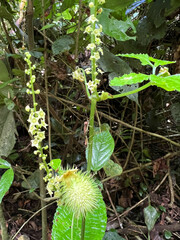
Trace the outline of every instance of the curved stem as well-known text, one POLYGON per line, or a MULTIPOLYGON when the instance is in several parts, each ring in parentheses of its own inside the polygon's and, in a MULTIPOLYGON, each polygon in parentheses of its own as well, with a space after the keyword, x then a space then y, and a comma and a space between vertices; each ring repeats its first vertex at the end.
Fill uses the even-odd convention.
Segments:
POLYGON ((130 95, 141 91, 147 88, 152 85, 151 82, 148 82, 148 83, 141 87, 132 91, 124 93, 114 95, 110 95, 109 94, 108 99, 113 99, 122 97, 130 95))

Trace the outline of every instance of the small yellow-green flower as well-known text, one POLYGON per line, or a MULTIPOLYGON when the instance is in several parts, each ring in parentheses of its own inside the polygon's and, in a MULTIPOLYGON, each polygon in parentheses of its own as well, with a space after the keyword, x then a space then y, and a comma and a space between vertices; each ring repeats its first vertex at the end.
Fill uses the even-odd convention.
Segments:
POLYGON ((89 18, 88 20, 88 24, 98 22, 98 20, 94 15, 93 13, 89 18))
POLYGON ((32 147, 36 147, 38 150, 39 146, 39 141, 36 139, 32 140, 31 139, 31 143, 32 147))

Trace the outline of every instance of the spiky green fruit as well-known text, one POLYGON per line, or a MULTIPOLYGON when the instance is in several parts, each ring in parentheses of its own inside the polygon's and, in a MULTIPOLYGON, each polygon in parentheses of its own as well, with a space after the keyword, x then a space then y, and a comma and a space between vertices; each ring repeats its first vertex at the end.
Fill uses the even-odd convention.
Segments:
POLYGON ((69 208, 74 214, 75 217, 78 218, 84 216, 89 212, 92 212, 97 206, 97 200, 100 194, 100 191, 97 185, 89 174, 85 173, 79 172, 75 169, 71 170, 69 170, 61 176, 62 189, 62 193, 61 204, 63 204, 69 208))

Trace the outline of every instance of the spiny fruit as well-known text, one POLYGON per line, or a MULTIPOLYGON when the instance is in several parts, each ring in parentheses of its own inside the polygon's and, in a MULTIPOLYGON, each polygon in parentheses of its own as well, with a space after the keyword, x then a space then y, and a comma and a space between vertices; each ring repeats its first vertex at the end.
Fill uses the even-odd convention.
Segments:
POLYGON ((74 170, 67 170, 61 177, 61 188, 62 192, 61 203, 68 207, 74 214, 75 217, 78 218, 84 216, 89 212, 92 212, 97 206, 97 201, 100 195, 100 191, 97 185, 89 174, 75 171, 77 169, 72 169, 74 170))

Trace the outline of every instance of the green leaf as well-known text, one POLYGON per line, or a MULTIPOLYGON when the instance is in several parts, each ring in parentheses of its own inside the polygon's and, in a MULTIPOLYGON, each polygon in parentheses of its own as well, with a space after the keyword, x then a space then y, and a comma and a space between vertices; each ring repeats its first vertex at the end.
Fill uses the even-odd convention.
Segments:
POLYGON ((137 27, 136 26, 137 32, 137 41, 140 45, 147 46, 151 41, 155 39, 159 39, 163 38, 166 32, 166 23, 165 23, 161 25, 157 28, 156 27, 152 21, 150 21, 150 19, 146 16, 139 20, 137 27))
POLYGON ((172 75, 165 77, 158 76, 154 75, 150 75, 150 80, 152 83, 152 85, 155 85, 164 89, 167 91, 176 91, 174 90, 180 91, 180 74, 175 74, 177 75, 172 75))
POLYGON ((55 171, 59 169, 60 167, 61 169, 61 159, 52 159, 49 164, 55 171))
POLYGON ((66 9, 71 8, 77 3, 80 1, 78 0, 64 0, 60 9, 60 12, 64 12, 66 9))
POLYGON ((142 181, 140 184, 141 189, 145 192, 147 191, 147 188, 146 183, 145 185, 142 181))
POLYGON ((112 177, 117 175, 121 175, 123 170, 121 166, 119 164, 115 163, 111 160, 108 160, 108 161, 104 167, 103 168, 107 176, 111 176, 112 177))
POLYGON ((151 57, 147 54, 135 54, 131 53, 133 54, 117 54, 117 56, 119 56, 133 58, 140 60, 142 65, 148 65, 152 66, 152 63, 150 62, 153 62, 155 67, 171 64, 175 63, 175 61, 169 61, 156 59, 152 57, 151 57))
POLYGON ((108 49, 104 48, 103 49, 103 53, 104 53, 98 61, 98 63, 105 73, 106 72, 110 72, 110 80, 115 77, 116 76, 118 77, 123 75, 124 74, 129 74, 131 72, 131 68, 129 66, 126 62, 109 51, 108 49), (113 77, 112 76, 113 73, 113 77))
POLYGON ((102 26, 103 28, 103 32, 109 36, 114 38, 117 40, 121 41, 125 41, 131 39, 135 40, 137 38, 133 36, 128 36, 127 33, 128 29, 132 29, 134 34, 136 32, 136 28, 134 27, 133 22, 129 19, 131 18, 127 18, 127 20, 125 21, 118 20, 112 17, 113 18, 109 18, 109 13, 110 11, 106 9, 104 9, 104 10, 99 17, 99 22, 102 26))
MULTIPOLYGON (((131 69, 127 63, 121 59, 110 52, 105 48, 103 48, 103 50, 104 54, 103 54, 98 62, 98 63, 105 73, 106 72, 110 72, 109 77, 110 80, 114 79, 114 77, 118 77, 124 75, 122 74, 127 74, 131 72, 131 69)), ((131 91, 138 87, 138 85, 134 85, 130 86, 125 86, 121 87, 117 86, 111 86, 113 89, 117 91, 122 93, 126 92, 131 91)), ((128 96, 127 97, 133 101, 135 101, 137 104, 138 102, 138 93, 136 93, 128 96)))
POLYGON ((0 158, 0 168, 4 168, 2 169, 6 168, 10 168, 11 167, 11 163, 10 165, 6 160, 0 158))
POLYGON ((163 24, 165 20, 164 12, 165 8, 169 8, 170 6, 170 1, 168 0, 169 1, 156 0, 156 1, 150 4, 150 7, 148 11, 147 16, 149 21, 153 22, 156 27, 157 28, 163 24))
POLYGON ((48 29, 54 26, 56 25, 53 23, 51 24, 47 24, 40 29, 43 30, 48 29))
MULTIPOLYGON (((85 240, 102 240, 103 237, 105 233, 106 226, 107 220, 106 211, 106 207, 104 202, 101 196, 99 196, 97 209, 96 207, 92 213, 88 213, 86 216, 85 227, 85 240)), ((73 213, 66 207, 64 206, 59 206, 56 211, 53 222, 52 233, 52 240, 57 240, 62 239, 62 235, 63 236, 63 240, 70 240, 71 238, 71 229, 73 213)), ((74 219, 73 232, 73 240, 80 240, 82 218, 78 219, 80 220, 74 219)))
POLYGON ((152 67, 152 63, 150 62, 148 54, 135 54, 131 53, 133 54, 117 54, 117 56, 119 56, 133 58, 140 60, 142 65, 151 65, 152 67))
POLYGON ((23 188, 28 189, 35 189, 39 188, 40 182, 40 176, 39 178, 40 174, 40 170, 38 169, 32 173, 27 179, 27 183, 26 181, 23 181, 21 185, 22 185, 23 188))
MULTIPOLYGON (((3 60, 0 60, 0 70, 1 72, 0 77, 0 81, 5 82, 10 80, 8 71, 5 64, 4 64, 3 60)), ((2 86, 2 83, 1 84, 2 86)))
POLYGON ((93 138, 92 156, 92 163, 91 168, 93 171, 97 171, 101 169, 107 162, 112 154, 114 149, 114 140, 111 135, 109 131, 103 131, 103 132, 96 134, 93 138))
POLYGON ((7 7, 1 6, 0 7, 0 18, 4 18, 10 22, 11 24, 13 21, 13 15, 11 14, 10 13, 6 8, 7 7))
POLYGON ((15 103, 9 98, 4 98, 4 102, 7 107, 8 110, 13 110, 13 109, 15 105, 15 103))
POLYGON ((0 89, 3 88, 9 84, 17 80, 18 79, 12 79, 5 82, 0 84, 0 89))
POLYGON ((124 238, 120 236, 117 232, 113 231, 108 231, 110 232, 106 232, 104 237, 103 240, 126 240, 124 238))
POLYGON ((2 88, 0 88, 0 97, 1 95, 4 99, 4 97, 9 98, 9 97, 13 98, 14 97, 14 93, 11 86, 7 85, 9 86, 6 86, 2 88))
POLYGON ((176 63, 176 61, 169 61, 156 59, 152 57, 149 57, 149 60, 153 62, 154 62, 154 66, 156 67, 170 64, 176 63))
POLYGON ((4 196, 9 189, 13 181, 14 177, 14 173, 12 169, 13 168, 11 168, 7 170, 2 176, 0 180, 0 203, 1 203, 4 196))
MULTIPOLYGON (((39 0, 34 0, 33 3, 35 10, 33 15, 34 19, 35 19, 41 16, 42 18, 43 13, 43 9, 41 4, 39 4, 39 0)), ((44 0, 45 7, 43 8, 48 9, 50 7, 51 1, 47 0, 44 0)))
POLYGON ((67 35, 62 36, 59 40, 58 38, 52 45, 52 50, 54 55, 56 55, 64 52, 70 50, 72 44, 74 44, 74 40, 71 36, 67 35))
POLYGON ((133 0, 125 0, 127 1, 121 0, 113 0, 109 1, 106 1, 105 4, 102 5, 104 9, 105 8, 111 9, 115 11, 118 10, 122 10, 127 7, 135 1, 133 0))
MULTIPOLYGON (((19 69, 12 69, 12 71, 13 75, 18 76, 22 76, 20 77, 24 76, 24 71, 19 69)), ((16 78, 15 80, 17 80, 16 78)))
POLYGON ((115 78, 111 80, 110 85, 111 86, 121 86, 134 84, 144 82, 142 81, 147 80, 149 79, 149 75, 138 73, 139 74, 133 73, 129 73, 131 74, 126 74, 120 77, 115 77, 115 78))
POLYGON ((4 107, 0 107, 0 113, 1 111, 0 118, 0 156, 4 156, 7 157, 11 152, 15 144, 15 139, 16 141, 15 134, 16 130, 14 118, 13 113, 12 111, 8 111, 5 105, 4 107))
POLYGON ((151 231, 153 228, 156 222, 159 217, 160 214, 157 212, 156 208, 152 207, 154 206, 149 205, 148 207, 144 208, 144 216, 146 225, 148 229, 148 231, 151 231))
POLYGON ((159 208, 162 212, 166 212, 166 208, 164 206, 160 205, 159 208))
POLYGON ((170 231, 166 230, 165 229, 164 234, 165 239, 171 239, 172 235, 172 233, 170 231))

